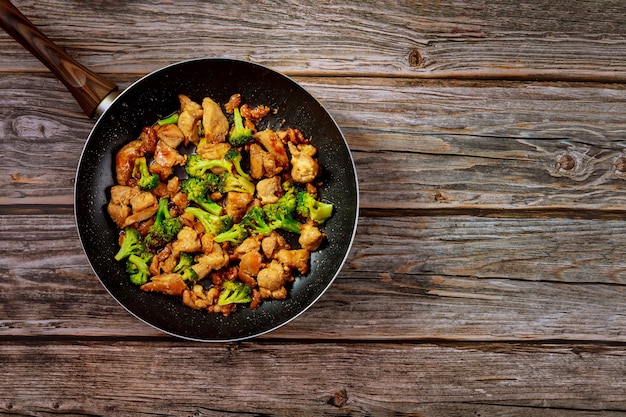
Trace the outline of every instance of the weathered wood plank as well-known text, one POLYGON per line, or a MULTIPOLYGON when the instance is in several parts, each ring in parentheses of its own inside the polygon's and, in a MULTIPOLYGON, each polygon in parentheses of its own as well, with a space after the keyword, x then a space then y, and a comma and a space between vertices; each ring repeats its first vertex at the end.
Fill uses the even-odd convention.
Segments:
MULTIPOLYGON (((570 3, 566 9, 549 1, 511 4, 507 1, 454 1, 404 2, 386 1, 368 2, 354 1, 341 3, 304 1, 257 2, 251 9, 234 2, 208 2, 142 3, 141 7, 93 2, 88 7, 80 3, 58 5, 57 0, 16 2, 22 11, 51 38, 72 52, 80 61, 101 73, 133 72, 141 75, 169 63, 196 57, 221 56, 252 59, 291 74, 374 75, 433 78, 504 78, 590 80, 622 82, 626 79, 626 64, 616 57, 626 56, 625 30, 621 18, 626 12, 625 4, 610 0, 570 3)), ((4 71, 18 71, 35 68, 45 70, 7 36, 0 33, 1 60, 4 71)))
POLYGON ((254 410, 255 415, 357 415, 435 416, 500 415, 534 416, 538 414, 604 416, 626 412, 624 370, 626 356, 622 347, 596 345, 440 344, 400 344, 248 343, 221 345, 204 345, 159 341, 148 343, 95 341, 26 343, 5 342, 0 347, 0 412, 14 415, 47 414, 124 416, 131 415, 229 415, 254 410))
MULTIPOLYGON (((474 209, 546 209, 625 210, 626 174, 616 170, 616 162, 626 153, 624 138, 626 90, 620 86, 555 84, 547 83, 489 83, 386 80, 303 78, 302 83, 326 105, 343 130, 354 154, 358 172, 362 208, 444 209, 449 208, 474 209), (573 166, 567 170, 558 165, 562 158, 571 158, 573 166)), ((58 82, 45 75, 33 88, 26 74, 0 78, 0 100, 6 103, 0 112, 0 204, 71 204, 75 171, 83 145, 94 122, 81 115, 78 106, 58 82)))
MULTIPOLYGON (((574 340, 626 342, 626 263, 621 242, 626 227, 621 220, 599 220, 538 218, 515 220, 451 216, 447 217, 369 217, 361 219, 355 242, 344 270, 326 294, 300 318, 271 334, 267 338, 309 339, 444 340, 574 340)), ((6 247, 0 253, 0 335, 154 336, 159 334, 132 317, 107 294, 91 271, 77 239, 72 217, 67 215, 47 216, 0 216, 0 239, 6 247)))

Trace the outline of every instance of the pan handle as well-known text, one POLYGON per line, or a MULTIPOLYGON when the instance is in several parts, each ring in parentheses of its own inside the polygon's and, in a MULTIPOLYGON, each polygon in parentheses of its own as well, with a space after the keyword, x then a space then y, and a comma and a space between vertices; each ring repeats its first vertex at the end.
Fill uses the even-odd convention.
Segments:
POLYGON ((71 57, 62 49, 56 45, 37 28, 8 0, 0 0, 0 26, 10 35, 53 72, 56 77, 61 81, 72 94, 87 116, 94 117, 103 112, 117 94, 117 85, 96 74, 79 63, 71 57))

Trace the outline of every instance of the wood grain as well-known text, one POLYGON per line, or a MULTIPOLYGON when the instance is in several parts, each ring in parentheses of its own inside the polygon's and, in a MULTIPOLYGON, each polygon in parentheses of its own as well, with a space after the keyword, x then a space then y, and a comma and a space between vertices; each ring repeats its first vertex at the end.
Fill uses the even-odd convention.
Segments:
POLYGON ((109 296, 93 273, 79 243, 73 213, 74 177, 82 148, 94 123, 48 70, 6 34, 0 33, 0 404, 0 415, 208 415, 479 417, 626 416, 625 356, 626 332, 625 189, 626 3, 612 0, 562 2, 489 0, 357 1, 265 0, 252 4, 216 1, 103 1, 14 0, 21 11, 74 58, 125 88, 138 78, 171 62, 210 56, 247 59, 289 74, 317 97, 337 120, 352 150, 359 176, 361 212, 355 242, 340 275, 319 301, 295 321, 260 338, 241 343, 203 344, 180 341, 156 331, 130 315, 109 296))
MULTIPOLYGON (((626 288, 625 284, 626 264, 621 238, 626 232, 623 221, 549 218, 507 219, 476 218, 464 216, 426 217, 362 217, 356 239, 346 265, 328 293, 300 318, 266 337, 306 340, 313 333, 318 340, 398 340, 537 341, 556 340, 626 342, 626 288)), ((159 334, 132 317, 111 299, 93 274, 79 244, 72 216, 63 215, 7 216, 0 217, 0 240, 5 242, 5 250, 0 253, 0 335, 31 336, 39 335, 134 336, 152 337, 159 334)))
POLYGON ((626 359, 623 348, 599 345, 544 346, 495 344, 426 344, 422 345, 394 344, 254 343, 203 345, 156 341, 152 343, 88 341, 70 345, 52 341, 45 344, 5 343, 0 347, 0 369, 5 377, 0 385, 0 413, 23 415, 49 410, 59 414, 124 416, 133 414, 172 415, 231 415, 253 410, 254 415, 356 415, 441 416, 500 415, 535 416, 538 410, 547 409, 547 415, 580 415, 605 416, 625 412, 623 397, 626 386, 622 377, 626 359), (107 363, 106 370, 93 364, 107 363))

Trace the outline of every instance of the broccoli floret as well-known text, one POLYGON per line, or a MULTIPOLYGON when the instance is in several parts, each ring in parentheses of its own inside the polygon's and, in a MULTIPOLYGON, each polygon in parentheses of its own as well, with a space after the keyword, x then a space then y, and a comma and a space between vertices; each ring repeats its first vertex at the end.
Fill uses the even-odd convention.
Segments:
POLYGON ((296 208, 296 196, 291 193, 286 193, 277 202, 263 206, 263 210, 268 221, 269 226, 273 229, 277 229, 279 228, 299 235, 302 224, 295 220, 292 216, 296 208))
POLYGON ((185 269, 190 268, 193 263, 193 258, 191 254, 185 252, 181 252, 179 258, 179 260, 177 264, 172 271, 173 272, 178 273, 182 273, 185 269))
POLYGON ((250 234, 260 234, 265 236, 271 233, 272 229, 265 220, 265 215, 264 210, 257 206, 253 206, 253 207, 249 209, 245 216, 242 218, 241 223, 246 229, 250 234))
POLYGON ((251 176, 244 171, 241 166, 242 156, 240 152, 235 148, 230 148, 224 156, 224 159, 231 162, 235 168, 235 169, 239 175, 250 181, 252 180, 251 176))
POLYGON ((222 214, 222 206, 206 197, 207 192, 210 190, 210 183, 203 179, 196 177, 189 177, 182 182, 181 186, 181 190, 187 195, 187 199, 195 203, 205 210, 213 214, 218 215, 222 214))
POLYGON ((182 221, 179 219, 170 215, 168 205, 170 201, 166 198, 162 198, 160 199, 155 221, 148 229, 148 233, 145 239, 145 243, 149 246, 154 248, 163 246, 167 243, 175 239, 178 233, 182 228, 182 221))
POLYGON ((142 237, 137 229, 130 227, 126 227, 124 230, 124 237, 117 253, 114 258, 118 261, 120 261, 128 257, 132 254, 142 254, 145 250, 145 246, 142 241, 142 237))
POLYGON ((205 230, 205 233, 215 236, 227 230, 232 226, 233 222, 231 217, 227 215, 223 215, 219 216, 208 212, 196 207, 186 207, 185 212, 192 214, 203 226, 205 230))
POLYGON ((256 188, 254 183, 244 177, 227 172, 223 172, 220 176, 220 182, 219 191, 223 193, 230 192, 230 191, 243 193, 254 194, 256 188))
POLYGON ((186 281, 195 282, 197 279, 197 274, 192 267, 193 263, 193 256, 188 253, 182 252, 180 255, 179 260, 172 272, 177 273, 181 275, 183 280, 186 281))
POLYGON ((204 178, 207 174, 208 171, 214 168, 221 168, 229 172, 232 170, 232 165, 229 161, 215 159, 211 160, 203 159, 200 155, 196 154, 188 155, 187 161, 185 166, 185 170, 187 174, 193 177, 204 178))
POLYGON ((247 303, 252 301, 251 293, 251 289, 248 285, 238 282, 226 280, 222 285, 223 288, 218 299, 218 305, 225 305, 235 303, 247 303))
POLYGON ((229 138, 229 142, 234 146, 242 146, 249 142, 252 137, 252 131, 244 126, 242 117, 239 108, 235 108, 233 112, 233 117, 234 125, 230 133, 229 138))
POLYGON ((126 270, 129 275, 130 280, 132 284, 138 285, 142 285, 146 283, 150 275, 148 264, 152 261, 153 253, 145 252, 140 256, 132 254, 128 257, 126 265, 126 270))
POLYGON ((159 183, 159 175, 149 172, 146 159, 145 157, 139 157, 135 159, 132 174, 135 179, 137 179, 137 184, 140 189, 144 191, 148 191, 156 188, 159 183))
POLYGON ((235 246, 237 246, 243 242, 243 241, 248 235, 247 231, 241 223, 236 223, 229 229, 219 234, 214 237, 214 241, 219 243, 230 242, 235 246))
POLYGON ((177 113, 175 113, 163 119, 158 120, 157 123, 160 127, 161 126, 169 124, 175 124, 177 123, 179 118, 179 114, 177 113))
POLYGON ((333 209, 333 205, 316 200, 313 195, 305 191, 302 191, 297 194, 297 203, 296 210, 298 214, 304 217, 308 217, 313 220, 321 223, 332 216, 333 209))

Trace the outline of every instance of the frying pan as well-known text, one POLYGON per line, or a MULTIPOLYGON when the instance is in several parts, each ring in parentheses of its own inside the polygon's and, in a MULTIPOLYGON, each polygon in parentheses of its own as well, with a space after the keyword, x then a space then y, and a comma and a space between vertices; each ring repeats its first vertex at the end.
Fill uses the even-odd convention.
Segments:
POLYGON ((52 71, 74 96, 87 116, 98 118, 83 148, 75 179, 75 214, 80 240, 93 271, 106 289, 122 306, 139 319, 161 331, 185 339, 203 341, 236 341, 258 336, 278 328, 297 317, 318 300, 334 280, 345 262, 355 234, 358 215, 358 187, 354 163, 346 141, 334 120, 321 104, 301 86, 286 76, 261 65, 241 60, 214 58, 194 59, 167 66, 146 75, 118 94, 116 85, 94 73, 77 62, 56 46, 7 0, 0 0, 0 25, 52 71), (334 204, 334 215, 322 226, 327 238, 322 247, 311 255, 311 265, 309 274, 296 278, 286 300, 266 300, 255 311, 243 306, 227 317, 194 310, 183 305, 180 298, 154 293, 143 292, 129 282, 123 264, 113 260, 117 251, 118 230, 106 212, 110 189, 115 183, 114 164, 116 152, 128 141, 138 138, 142 128, 178 110, 178 95, 183 93, 199 103, 205 96, 224 104, 233 93, 240 93, 243 100, 252 106, 264 104, 278 111, 264 119, 258 129, 287 126, 300 129, 318 149, 318 159, 323 169, 324 185, 320 192, 323 200, 334 204))

